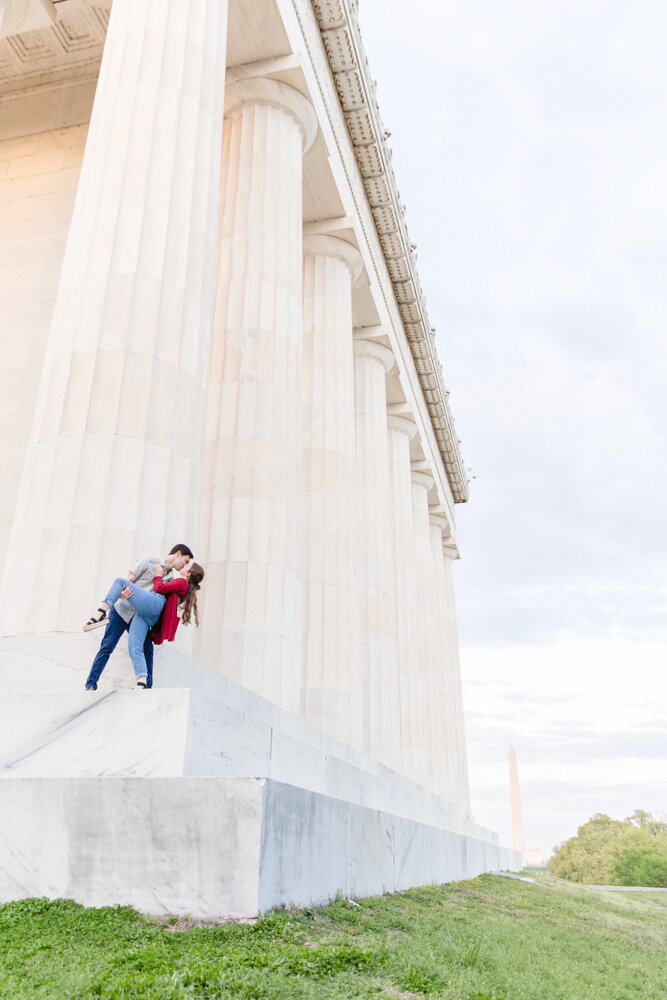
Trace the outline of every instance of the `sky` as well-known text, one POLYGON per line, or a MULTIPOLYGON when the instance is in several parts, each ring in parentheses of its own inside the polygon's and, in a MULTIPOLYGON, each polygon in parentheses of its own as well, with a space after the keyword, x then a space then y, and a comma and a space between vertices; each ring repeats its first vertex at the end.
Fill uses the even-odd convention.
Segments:
POLYGON ((457 532, 462 556, 455 569, 473 814, 510 844, 508 746, 512 741, 517 753, 526 840, 548 853, 597 811, 622 819, 638 808, 667 813, 667 551, 666 518, 667 404, 667 61, 664 56, 667 11, 662 0, 564 0, 556 5, 530 0, 359 0, 359 20, 390 148, 437 343, 466 466, 471 469, 470 502, 457 507, 457 532))

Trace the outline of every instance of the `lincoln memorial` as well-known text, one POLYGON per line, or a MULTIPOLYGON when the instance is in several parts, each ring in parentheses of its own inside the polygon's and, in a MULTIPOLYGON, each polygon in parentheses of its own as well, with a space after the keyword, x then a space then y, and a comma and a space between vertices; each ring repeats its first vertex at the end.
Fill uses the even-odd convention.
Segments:
POLYGON ((0 561, 0 902, 30 896, 70 897, 88 905, 129 903, 146 912, 245 917, 277 905, 376 894, 520 865, 518 857, 471 817, 452 569, 458 557, 455 506, 468 500, 466 476, 370 69, 350 0, 0 0, 0 561), (93 692, 83 687, 104 630, 81 631, 111 582, 142 556, 160 556, 184 540, 207 571, 200 595, 200 628, 180 626, 175 643, 156 647, 154 689, 137 691, 124 639, 93 692))

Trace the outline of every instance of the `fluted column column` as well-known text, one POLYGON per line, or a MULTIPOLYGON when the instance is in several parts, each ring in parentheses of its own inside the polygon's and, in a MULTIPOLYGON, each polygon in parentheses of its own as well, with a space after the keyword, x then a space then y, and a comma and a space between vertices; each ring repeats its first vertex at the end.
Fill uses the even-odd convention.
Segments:
POLYGON ((448 599, 443 559, 443 534, 449 535, 450 527, 445 511, 435 505, 429 509, 432 567, 436 608, 436 629, 434 637, 434 687, 432 692, 433 720, 434 787, 437 792, 455 802, 458 798, 458 778, 456 774, 457 736, 456 708, 452 686, 448 609, 447 605, 448 599))
POLYGON ((445 600, 448 642, 447 671, 453 706, 454 728, 454 755, 452 772, 454 777, 457 803, 464 813, 470 814, 470 800, 464 710, 463 705, 458 636, 453 577, 453 560, 460 558, 454 539, 445 537, 442 542, 445 600))
POLYGON ((348 243, 329 236, 317 235, 304 238, 303 338, 303 440, 302 465, 303 511, 303 562, 302 716, 314 725, 349 744, 361 748, 361 680, 359 670, 359 626, 357 602, 355 528, 355 441, 354 368, 352 330, 352 285, 362 270, 360 253, 348 243))
POLYGON ((204 502, 204 554, 208 572, 201 633, 194 650, 205 663, 292 712, 299 712, 301 677, 300 487, 301 481, 302 245, 302 156, 316 136, 317 122, 311 104, 293 88, 273 80, 249 79, 228 87, 223 142, 222 198, 223 209, 213 341, 204 502))
POLYGON ((114 0, 54 313, 7 561, 2 606, 5 633, 78 628, 113 577, 142 552, 161 552, 165 541, 194 539, 198 526, 213 295, 226 44, 226 0, 141 0, 114 0))
POLYGON ((411 471, 410 442, 417 432, 416 424, 400 405, 389 405, 388 438, 390 479, 392 503, 392 536, 396 577, 396 615, 401 753, 403 773, 416 780, 421 780, 425 771, 426 754, 421 742, 423 734, 423 699, 419 672, 416 668, 418 658, 417 593, 415 537, 411 471))
POLYGON ((363 687, 363 724, 365 752, 389 766, 400 769, 399 694, 395 612, 396 604, 395 574, 391 533, 391 502, 389 482, 386 385, 385 376, 394 364, 393 353, 376 342, 355 335, 355 402, 357 465, 357 536, 360 625, 360 670, 363 687))
POLYGON ((412 463, 413 503, 415 533, 414 537, 417 579, 417 602, 418 658, 416 670, 419 679, 421 735, 420 739, 421 761, 423 769, 420 780, 431 789, 435 789, 435 709, 433 696, 436 688, 436 673, 435 646, 437 634, 437 605, 431 547, 428 495, 434 481, 427 462, 412 463))

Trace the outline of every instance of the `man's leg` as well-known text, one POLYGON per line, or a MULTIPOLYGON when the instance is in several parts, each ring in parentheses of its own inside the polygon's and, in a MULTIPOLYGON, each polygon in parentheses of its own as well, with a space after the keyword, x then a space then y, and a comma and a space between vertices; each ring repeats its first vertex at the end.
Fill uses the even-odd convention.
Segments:
POLYGON ((153 682, 153 667, 154 645, 149 633, 146 638, 144 645, 144 653, 146 661, 147 671, 147 687, 148 689, 152 688, 153 682))
POLYGON ((107 625, 101 643, 100 648, 92 664, 86 683, 86 687, 91 686, 96 690, 98 680, 106 665, 120 638, 129 627, 120 615, 119 616, 113 607, 109 610, 107 625))

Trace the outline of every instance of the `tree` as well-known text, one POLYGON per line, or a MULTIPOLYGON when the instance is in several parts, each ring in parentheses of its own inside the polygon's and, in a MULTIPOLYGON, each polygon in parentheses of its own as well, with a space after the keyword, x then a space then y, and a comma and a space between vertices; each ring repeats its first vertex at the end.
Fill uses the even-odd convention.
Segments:
POLYGON ((617 857, 612 844, 627 830, 627 825, 604 814, 597 813, 589 821, 578 828, 577 835, 564 843, 553 858, 549 861, 549 868, 556 875, 573 881, 591 884, 606 884, 612 876, 617 857))
POLYGON ((560 846, 549 862, 549 868, 557 876, 585 884, 604 884, 657 885, 662 883, 654 880, 662 878, 662 862, 656 859, 664 859, 667 864, 667 825, 643 810, 635 810, 632 816, 623 821, 615 820, 605 814, 597 813, 586 823, 579 827, 577 835, 560 846), (642 878, 650 879, 644 883, 636 880, 642 878), (633 880, 626 883, 622 882, 625 877, 633 880))
POLYGON ((615 864, 615 875, 618 881, 614 884, 633 886, 667 887, 667 854, 654 849, 627 850, 615 864))
POLYGON ((646 811, 637 808, 632 815, 626 818, 625 822, 643 829, 647 829, 651 833, 656 836, 661 833, 667 833, 667 822, 658 819, 646 811))

